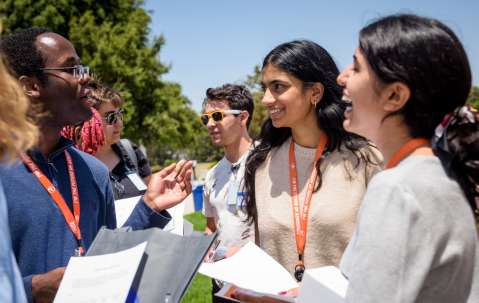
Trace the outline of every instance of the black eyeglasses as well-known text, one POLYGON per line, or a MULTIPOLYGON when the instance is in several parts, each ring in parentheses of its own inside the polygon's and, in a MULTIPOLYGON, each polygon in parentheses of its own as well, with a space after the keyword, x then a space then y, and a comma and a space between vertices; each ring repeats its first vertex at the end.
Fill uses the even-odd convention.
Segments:
POLYGON ((200 116, 202 123, 206 126, 208 123, 210 118, 211 118, 216 122, 221 122, 223 119, 225 115, 237 115, 241 114, 242 110, 217 110, 211 112, 205 113, 200 116))
POLYGON ((114 125, 120 119, 122 122, 123 120, 123 116, 124 110, 122 109, 120 109, 116 111, 111 111, 104 114, 104 120, 107 125, 114 125))
POLYGON ((72 72, 74 77, 78 79, 81 79, 87 76, 90 76, 90 70, 88 66, 80 65, 75 65, 71 67, 55 67, 41 68, 38 70, 47 71, 56 71, 54 70, 62 71, 70 71, 72 72))

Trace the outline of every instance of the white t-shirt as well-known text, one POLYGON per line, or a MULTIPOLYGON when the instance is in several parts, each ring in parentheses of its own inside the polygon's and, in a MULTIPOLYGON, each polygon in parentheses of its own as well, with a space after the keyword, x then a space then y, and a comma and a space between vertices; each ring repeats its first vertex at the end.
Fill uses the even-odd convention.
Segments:
POLYGON ((252 226, 244 222, 246 215, 244 207, 244 180, 245 164, 249 153, 249 149, 236 163, 231 163, 224 157, 206 175, 204 190, 204 213, 206 217, 215 218, 218 232, 218 238, 223 246, 233 246, 240 247, 249 241, 254 241, 254 230, 252 226))

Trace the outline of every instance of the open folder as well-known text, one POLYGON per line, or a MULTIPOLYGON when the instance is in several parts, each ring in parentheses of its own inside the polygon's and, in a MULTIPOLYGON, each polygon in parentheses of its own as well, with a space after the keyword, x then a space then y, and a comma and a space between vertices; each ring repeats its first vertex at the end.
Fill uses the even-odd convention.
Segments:
POLYGON ((131 231, 124 229, 111 230, 107 229, 101 229, 88 251, 87 256, 107 254, 131 248, 145 241, 147 242, 144 259, 140 264, 131 288, 128 302, 139 302, 143 303, 156 302, 180 302, 181 299, 213 242, 217 234, 207 235, 195 232, 188 236, 180 236, 154 228, 145 230, 131 231))

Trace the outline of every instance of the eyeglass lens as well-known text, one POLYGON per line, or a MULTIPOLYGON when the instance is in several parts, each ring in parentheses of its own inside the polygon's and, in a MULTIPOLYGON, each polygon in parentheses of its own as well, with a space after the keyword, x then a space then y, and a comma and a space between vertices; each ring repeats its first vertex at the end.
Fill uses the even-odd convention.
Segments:
POLYGON ((120 109, 120 111, 111 112, 107 114, 105 118, 106 122, 108 125, 112 125, 115 124, 118 120, 119 119, 123 120, 123 113, 120 109))
POLYGON ((206 125, 208 124, 210 116, 215 122, 219 122, 222 121, 223 117, 223 112, 219 111, 217 111, 210 113, 201 115, 201 119, 203 124, 206 125))
POLYGON ((77 78, 82 78, 90 75, 89 71, 89 67, 88 66, 78 65, 74 67, 74 76, 77 78))

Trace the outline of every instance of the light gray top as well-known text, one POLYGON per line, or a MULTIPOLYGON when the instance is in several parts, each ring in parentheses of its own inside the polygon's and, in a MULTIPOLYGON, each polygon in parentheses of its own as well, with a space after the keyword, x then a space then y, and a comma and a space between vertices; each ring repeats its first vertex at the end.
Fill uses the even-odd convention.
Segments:
POLYGON ((479 285, 475 284, 473 292, 471 290, 473 276, 479 274, 475 262, 479 257, 477 253, 478 245, 477 233, 472 211, 458 183, 447 176, 438 158, 431 156, 410 156, 404 160, 395 168, 381 172, 372 179, 360 208, 357 228, 342 258, 340 267, 343 273, 349 280, 346 302, 392 302, 432 302, 436 303, 445 302, 479 302, 478 297, 472 297, 467 301, 470 293, 477 294, 479 285))

